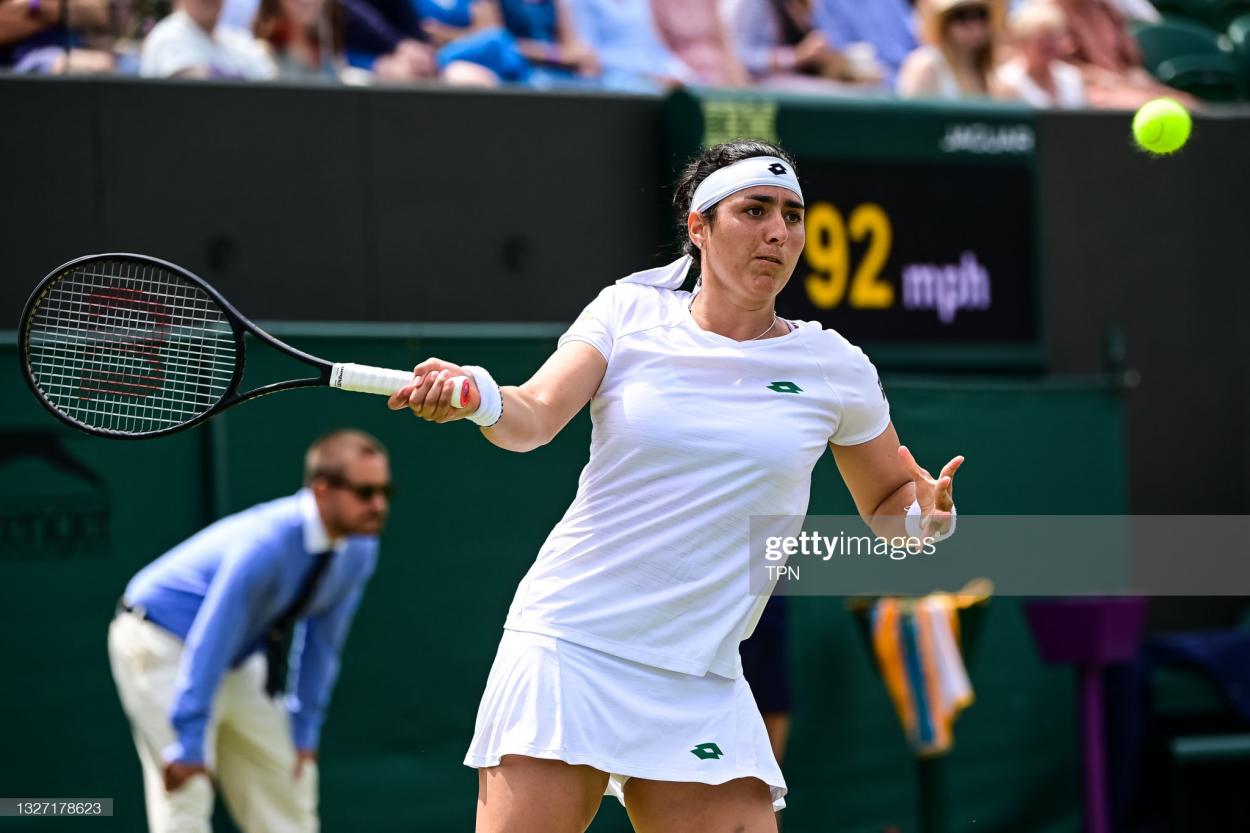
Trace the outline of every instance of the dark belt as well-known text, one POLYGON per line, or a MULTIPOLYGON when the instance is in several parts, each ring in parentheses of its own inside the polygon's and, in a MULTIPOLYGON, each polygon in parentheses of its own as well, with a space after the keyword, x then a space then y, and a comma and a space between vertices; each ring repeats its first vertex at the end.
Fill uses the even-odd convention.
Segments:
POLYGON ((123 595, 118 600, 115 609, 115 616, 124 613, 129 613, 136 616, 142 620, 149 620, 146 609, 141 605, 132 605, 127 603, 123 595))

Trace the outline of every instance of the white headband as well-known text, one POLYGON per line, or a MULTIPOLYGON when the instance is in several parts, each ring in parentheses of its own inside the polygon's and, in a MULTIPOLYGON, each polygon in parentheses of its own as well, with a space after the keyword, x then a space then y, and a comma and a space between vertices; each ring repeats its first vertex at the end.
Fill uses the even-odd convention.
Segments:
MULTIPOLYGON (((704 179, 696 189, 692 199, 690 211, 700 213, 731 195, 747 188, 761 186, 775 186, 790 190, 802 201, 803 197, 798 181, 789 163, 777 157, 763 156, 749 158, 718 169, 704 179)), ((688 254, 665 266, 634 273, 616 282, 621 283, 634 283, 661 287, 676 290, 682 286, 693 260, 688 254)))
POLYGON ((691 202, 691 211, 700 213, 729 196, 747 188, 761 186, 775 186, 785 188, 793 192, 801 201, 803 197, 798 181, 789 163, 776 156, 752 157, 718 169, 706 177, 696 189, 691 202))

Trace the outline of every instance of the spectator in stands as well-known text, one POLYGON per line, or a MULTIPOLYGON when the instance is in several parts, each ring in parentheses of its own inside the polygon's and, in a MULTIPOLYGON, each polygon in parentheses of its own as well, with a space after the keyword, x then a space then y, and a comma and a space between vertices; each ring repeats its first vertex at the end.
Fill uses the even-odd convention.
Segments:
POLYGON ((818 0, 813 11, 813 19, 819 29, 827 35, 833 45, 847 55, 849 63, 860 69, 860 74, 867 77, 874 69, 889 89, 894 88, 898 72, 907 56, 917 47, 914 11, 906 0, 818 0))
POLYGON ((144 41, 140 57, 140 74, 147 77, 167 78, 171 77, 265 79, 275 77, 277 70, 265 47, 247 31, 231 27, 217 28, 223 0, 176 0, 173 12, 155 25, 144 41))
POLYGON ((1135 109, 1150 99, 1162 96, 1172 96, 1191 108, 1198 103, 1190 96, 1160 84, 1143 67, 1139 48, 1128 28, 1125 17, 1107 0, 1053 0, 1066 13, 1068 28, 1064 58, 1078 67, 1085 79, 1087 100, 1094 106, 1135 109))
POLYGON ((1149 0, 1115 0, 1115 7, 1128 19, 1146 22, 1157 23, 1163 19, 1162 15, 1152 4, 1149 0))
POLYGON ((420 16, 422 28, 433 45, 439 47, 470 34, 485 30, 503 28, 498 6, 491 0, 414 0, 420 16))
POLYGON ((254 24, 255 36, 267 44, 280 77, 291 79, 328 78, 343 77, 348 69, 343 46, 343 8, 326 0, 261 0, 254 24))
POLYGON ((0 5, 0 66, 22 72, 106 72, 113 69, 114 61, 108 50, 93 48, 84 40, 83 33, 104 32, 110 23, 110 5, 108 0, 71 0, 68 4, 68 28, 61 19, 62 9, 60 0, 4 0, 0 5))
POLYGON ((1085 106, 1084 81, 1079 70, 1059 59, 1061 43, 1066 31, 1066 17, 1060 8, 1043 0, 1028 0, 1010 14, 1008 31, 1017 54, 997 69, 997 80, 1004 97, 1016 98, 1036 107, 1080 108, 1085 106))
POLYGON ((260 7, 260 0, 223 0, 222 8, 217 25, 242 29, 250 31, 254 30, 260 7))
POLYGON ((737 55, 756 81, 764 86, 829 91, 844 91, 849 88, 841 82, 852 79, 848 62, 831 44, 826 35, 812 26, 810 5, 803 0, 720 0, 720 11, 731 43, 737 55))
POLYGON ((519 49, 532 65, 532 71, 525 80, 529 85, 542 87, 598 85, 601 68, 596 52, 578 33, 566 3, 558 0, 498 0, 505 27, 516 40, 519 49))
POLYGON ((418 0, 427 20, 426 31, 436 43, 443 43, 438 54, 438 63, 445 76, 463 83, 477 83, 493 86, 503 82, 524 84, 541 88, 564 87, 592 88, 598 85, 599 64, 592 50, 578 38, 564 6, 554 0, 501 0, 494 2, 479 0, 418 0))
POLYGON ((660 92, 685 84, 698 83, 698 75, 668 48, 661 40, 649 0, 568 0, 571 19, 579 37, 593 49, 602 68, 601 83, 608 89, 638 92, 660 92))
POLYGON ((503 80, 517 80, 528 74, 527 62, 520 53, 512 36, 503 29, 499 7, 491 0, 414 0, 420 17, 422 28, 432 46, 437 50, 436 61, 440 75, 448 83, 477 86, 496 86, 503 80))
POLYGON ((908 56, 899 73, 897 89, 900 96, 935 98, 950 100, 990 96, 995 62, 996 32, 994 17, 996 7, 987 0, 923 0, 918 7, 923 44, 908 56))
POLYGON ((388 82, 406 82, 434 78, 437 73, 434 49, 427 42, 416 6, 409 0, 336 0, 343 6, 344 38, 347 61, 353 66, 372 71, 378 80, 388 82))
POLYGON ((652 7, 661 36, 670 49, 697 74, 699 83, 719 87, 741 87, 750 84, 750 75, 731 47, 717 11, 717 0, 653 0, 652 7))
MULTIPOLYGON (((1163 19, 1162 13, 1148 0, 1112 0, 1112 5, 1129 20, 1157 23, 1163 19)), ((1033 0, 1011 0, 1011 10, 1013 11, 1033 0)))

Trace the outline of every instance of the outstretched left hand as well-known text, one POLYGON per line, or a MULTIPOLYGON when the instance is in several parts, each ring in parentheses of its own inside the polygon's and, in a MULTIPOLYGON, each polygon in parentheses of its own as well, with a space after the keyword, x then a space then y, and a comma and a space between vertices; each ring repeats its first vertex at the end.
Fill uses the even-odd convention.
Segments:
POLYGON ((936 479, 925 469, 918 464, 906 446, 900 446, 898 450, 899 458, 913 479, 915 486, 915 497, 920 509, 921 517, 921 528, 925 536, 940 534, 950 528, 951 512, 954 506, 953 495, 953 476, 965 459, 962 455, 954 457, 944 466, 936 479))

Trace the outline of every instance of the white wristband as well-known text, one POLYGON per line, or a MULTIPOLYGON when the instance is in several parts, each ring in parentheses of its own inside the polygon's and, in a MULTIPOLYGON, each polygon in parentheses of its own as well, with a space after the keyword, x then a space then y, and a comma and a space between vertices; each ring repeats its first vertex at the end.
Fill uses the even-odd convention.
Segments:
MULTIPOLYGON (((920 540, 924 538, 921 526, 921 511, 918 503, 914 501, 907 508, 907 513, 905 519, 905 529, 908 536, 920 540)), ((956 530, 957 514, 953 503, 950 512, 950 528, 944 532, 930 537, 934 544, 952 536, 956 530)))
POLYGON ((480 426, 487 427, 493 426, 502 417, 503 405, 501 390, 489 372, 479 366, 466 366, 462 368, 472 376, 480 396, 480 404, 478 409, 466 418, 480 426))

